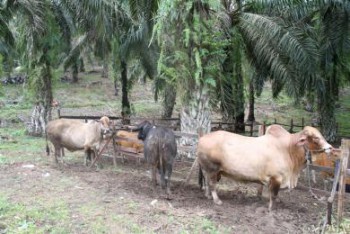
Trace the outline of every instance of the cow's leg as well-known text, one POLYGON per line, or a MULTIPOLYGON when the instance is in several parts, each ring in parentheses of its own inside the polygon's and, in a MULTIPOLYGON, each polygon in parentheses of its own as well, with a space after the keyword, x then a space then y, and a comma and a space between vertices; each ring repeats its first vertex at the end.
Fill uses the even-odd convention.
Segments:
MULTIPOLYGON (((311 170, 311 175, 313 183, 316 184, 316 179, 315 170, 311 170)), ((308 176, 309 176, 309 175, 308 174, 308 176)))
POLYGON ((55 151, 55 155, 54 153, 55 157, 55 163, 58 164, 58 157, 60 156, 60 152, 61 148, 57 146, 54 145, 55 151))
POLYGON ((323 182, 324 180, 324 190, 328 191, 327 190, 328 186, 328 179, 324 178, 323 182))
POLYGON ((269 188, 270 192, 270 196, 269 211, 271 211, 273 206, 273 202, 276 200, 279 190, 280 186, 280 182, 274 177, 273 176, 270 180, 269 188))
MULTIPOLYGON (((165 176, 166 170, 166 165, 164 165, 164 161, 166 160, 163 160, 163 164, 159 164, 159 168, 158 166, 160 177, 160 181, 161 187, 162 189, 166 189, 166 177, 165 179, 166 174, 165 176)), ((160 160, 162 160, 161 158, 160 160)))
POLYGON ((92 162, 91 157, 91 150, 90 151, 89 149, 84 151, 85 153, 85 157, 84 162, 85 166, 88 166, 88 161, 90 161, 90 164, 92 162))
POLYGON ((211 196, 210 190, 209 181, 210 180, 209 177, 208 173, 207 173, 204 171, 202 171, 204 176, 204 184, 205 196, 209 199, 213 198, 211 196))
POLYGON ((165 177, 166 188, 166 192, 168 196, 171 195, 170 185, 170 181, 172 172, 172 165, 170 162, 168 165, 167 163, 165 177))
POLYGON ((156 188, 157 182, 156 174, 157 170, 157 164, 152 164, 151 172, 152 174, 151 173, 152 179, 152 184, 154 188, 156 188))
POLYGON ((263 188, 263 184, 259 185, 257 192, 257 196, 261 199, 262 198, 263 188))
POLYGON ((209 189, 211 190, 211 194, 213 198, 215 204, 220 205, 222 205, 222 201, 219 198, 216 191, 216 186, 218 179, 218 173, 214 173, 210 176, 209 181, 209 189))

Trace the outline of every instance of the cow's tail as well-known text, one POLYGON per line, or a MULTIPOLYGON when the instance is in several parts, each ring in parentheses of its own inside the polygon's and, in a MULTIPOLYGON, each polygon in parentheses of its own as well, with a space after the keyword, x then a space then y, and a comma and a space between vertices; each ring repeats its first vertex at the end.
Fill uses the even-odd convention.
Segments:
POLYGON ((45 133, 46 143, 46 151, 48 157, 50 154, 50 150, 48 144, 47 136, 47 132, 45 133))
POLYGON ((165 181, 163 181, 163 178, 165 178, 164 172, 164 168, 163 166, 164 162, 163 161, 163 157, 164 155, 160 153, 163 152, 161 148, 161 147, 165 146, 164 145, 160 143, 160 140, 158 143, 158 152, 160 167, 159 167, 161 179, 161 185, 162 187, 163 185, 162 183, 165 183, 165 181))

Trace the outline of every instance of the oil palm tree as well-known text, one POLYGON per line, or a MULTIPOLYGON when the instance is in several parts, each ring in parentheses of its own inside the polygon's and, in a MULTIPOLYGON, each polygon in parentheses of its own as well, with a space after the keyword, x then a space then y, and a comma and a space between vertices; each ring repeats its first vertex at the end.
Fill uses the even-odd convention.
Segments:
POLYGON ((61 50, 60 46, 63 44, 57 42, 61 40, 58 26, 52 11, 52 6, 50 1, 7 1, 7 3, 3 9, 11 13, 13 29, 16 32, 15 41, 17 45, 18 56, 20 57, 21 64, 25 66, 29 75, 29 82, 31 86, 37 102, 42 102, 44 109, 44 118, 46 122, 49 119, 52 100, 52 68, 57 64, 56 55, 61 50))

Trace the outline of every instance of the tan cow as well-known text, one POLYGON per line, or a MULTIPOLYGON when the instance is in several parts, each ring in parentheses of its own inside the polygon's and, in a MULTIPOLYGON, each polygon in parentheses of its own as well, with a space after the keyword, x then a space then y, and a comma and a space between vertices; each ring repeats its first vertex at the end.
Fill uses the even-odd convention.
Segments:
POLYGON ((253 182, 268 186, 270 191, 270 198, 269 209, 270 211, 280 188, 294 188, 297 184, 300 171, 305 167, 306 163, 305 152, 309 144, 313 143, 318 145, 318 149, 322 149, 329 152, 333 147, 329 144, 325 140, 318 130, 312 127, 305 127, 300 133, 291 134, 282 127, 278 125, 272 125, 268 127, 265 135, 258 137, 247 137, 223 131, 216 131, 203 136, 199 140, 197 151, 198 163, 203 171, 206 183, 206 195, 210 200, 212 194, 213 199, 216 204, 221 205, 222 203, 217 194, 216 187, 218 177, 222 175, 238 181, 253 182))
POLYGON ((85 164, 87 164, 87 160, 88 156, 92 153, 96 156, 99 149, 103 140, 106 136, 112 132, 111 127, 111 122, 108 117, 104 116, 98 121, 90 121, 87 123, 78 120, 66 119, 60 119, 54 120, 49 122, 46 129, 47 131, 47 138, 51 141, 54 146, 55 150, 55 160, 58 164, 58 158, 61 157, 61 152, 64 147, 70 151, 84 150, 87 157, 85 159, 85 164))
POLYGON ((131 132, 123 130, 119 130, 116 135, 117 137, 116 144, 123 147, 129 148, 133 148, 137 154, 138 153, 143 152, 143 150, 144 146, 142 141, 138 139, 138 132, 131 132))
MULTIPOLYGON (((334 176, 334 171, 333 173, 336 163, 336 161, 341 158, 341 150, 337 149, 332 151, 329 155, 324 152, 314 151, 314 149, 310 148, 312 163, 314 165, 333 168, 333 172, 324 171, 320 172, 320 175, 323 180, 324 184, 324 190, 328 190, 327 189, 328 182, 332 180, 334 176)), ((316 182, 316 174, 314 170, 311 171, 312 175, 312 179, 315 184, 316 182)), ((350 178, 346 178, 346 184, 350 184, 350 178)))

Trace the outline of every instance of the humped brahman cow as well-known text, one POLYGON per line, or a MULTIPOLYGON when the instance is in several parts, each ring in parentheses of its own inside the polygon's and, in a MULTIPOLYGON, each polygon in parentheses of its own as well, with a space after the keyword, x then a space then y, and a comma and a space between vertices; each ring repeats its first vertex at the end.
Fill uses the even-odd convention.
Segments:
MULTIPOLYGON (((87 160, 91 155, 92 152, 96 156, 99 149, 104 138, 109 135, 112 131, 111 126, 111 122, 107 116, 103 116, 100 120, 94 121, 90 121, 86 123, 78 120, 66 119, 57 119, 49 122, 46 128, 47 138, 51 141, 54 146, 55 150, 55 162, 58 163, 58 158, 61 157, 61 152, 64 147, 70 151, 84 150, 86 155, 85 160, 85 164, 87 164, 87 160)), ((48 144, 47 146, 47 153, 49 154, 48 144)))
POLYGON ((158 168, 160 175, 161 182, 161 186, 164 190, 166 187, 166 192, 169 199, 170 191, 170 180, 172 172, 173 163, 177 153, 177 145, 175 140, 175 136, 172 130, 166 128, 153 125, 149 121, 145 121, 140 123, 134 131, 139 131, 138 138, 144 141, 144 155, 147 162, 151 165, 152 177, 152 182, 155 187, 157 183, 156 176, 156 171, 158 168))
POLYGON ((324 138, 317 129, 307 126, 299 133, 291 134, 282 127, 278 125, 272 125, 267 128, 265 135, 258 137, 248 137, 224 131, 220 131, 212 132, 200 138, 197 149, 197 159, 205 178, 206 186, 206 195, 210 200, 211 194, 215 204, 221 205, 222 203, 217 194, 216 189, 218 178, 222 175, 238 181, 249 182, 253 182, 268 186, 270 193, 269 211, 272 209, 273 203, 278 194, 279 188, 292 188, 296 187, 300 171, 306 166, 306 149, 312 144, 317 145, 317 149, 321 149, 329 153, 333 148, 324 138))

